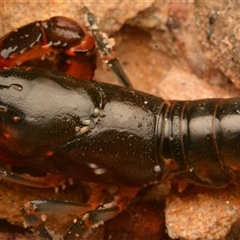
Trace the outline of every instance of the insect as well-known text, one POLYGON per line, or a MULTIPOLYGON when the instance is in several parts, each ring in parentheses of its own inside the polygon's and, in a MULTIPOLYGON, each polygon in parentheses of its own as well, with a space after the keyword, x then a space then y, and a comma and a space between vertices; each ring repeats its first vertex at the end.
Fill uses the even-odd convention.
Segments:
MULTIPOLYGON (((223 187, 232 182, 238 184, 239 160, 239 141, 240 99, 219 99, 188 101, 165 101, 160 98, 128 88, 91 81, 83 81, 55 71, 31 68, 10 68, 1 70, 0 97, 1 123, 1 160, 9 164, 19 164, 28 165, 42 170, 49 173, 51 178, 55 180, 54 176, 60 175, 60 179, 74 178, 80 180, 121 186, 114 191, 116 199, 109 204, 103 204, 104 194, 103 188, 98 188, 92 198, 85 204, 64 203, 55 201, 30 201, 22 210, 26 223, 31 226, 36 226, 43 236, 50 237, 37 214, 45 212, 56 212, 54 206, 59 205, 59 211, 66 212, 85 212, 77 220, 66 235, 65 239, 76 239, 91 226, 96 226, 100 223, 113 217, 121 211, 135 194, 139 187, 155 181, 162 181, 173 175, 178 175, 194 183, 212 187, 223 187), (44 104, 40 106, 38 100, 44 100, 44 104)), ((44 184, 26 179, 18 175, 8 173, 2 168, 3 177, 11 181, 34 186, 47 187, 57 183, 47 180, 44 184)), ((20 54, 19 62, 10 63, 10 66, 17 64, 24 60, 28 50, 24 48, 20 54)), ((117 73, 120 72, 120 79, 126 80, 124 75, 117 67, 117 73)), ((68 58, 68 51, 59 51, 68 58)), ((54 58, 58 59, 59 53, 54 53, 54 58)), ((7 66, 8 60, 0 60, 7 66)), ((7 43, 8 36, 1 41, 7 43)), ((93 45, 88 51, 94 52, 93 45)), ((53 64, 53 69, 57 68, 58 64, 53 64)), ((35 44, 42 46, 39 40, 35 44)), ((102 42, 101 37, 96 41, 102 42)), ((96 32, 97 37, 101 36, 96 32)))

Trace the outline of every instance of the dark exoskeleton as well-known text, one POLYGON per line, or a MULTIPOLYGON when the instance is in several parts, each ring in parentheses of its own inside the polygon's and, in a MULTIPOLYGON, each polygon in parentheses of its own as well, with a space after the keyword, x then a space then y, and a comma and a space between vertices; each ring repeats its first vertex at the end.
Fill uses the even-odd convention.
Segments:
POLYGON ((0 43, 0 68, 18 66, 34 66, 61 71, 76 77, 80 77, 84 79, 92 79, 96 66, 96 53, 95 42, 91 35, 86 28, 81 27, 78 23, 71 19, 60 16, 56 16, 44 21, 37 21, 26 25, 13 31, 1 38, 0 43))
MULTIPOLYGON (((134 90, 129 87, 128 80, 118 66, 117 59, 109 57, 115 71, 128 87, 124 87, 93 81, 80 80, 56 71, 32 68, 8 68, 0 71, 0 157, 2 162, 10 164, 22 164, 43 170, 54 176, 59 175, 64 179, 70 178, 103 184, 114 184, 122 187, 117 191, 114 201, 98 208, 104 197, 100 190, 85 204, 64 203, 53 201, 31 201, 23 207, 22 212, 27 225, 36 226, 43 236, 50 237, 40 220, 37 214, 48 212, 56 212, 54 206, 61 206, 59 211, 66 212, 83 213, 74 224, 64 239, 78 239, 89 226, 96 226, 102 222, 115 216, 127 205, 131 197, 135 195, 138 188, 150 183, 167 179, 173 175, 178 175, 193 183, 199 184, 209 187, 223 187, 232 182, 240 185, 239 173, 240 169, 240 99, 207 99, 192 101, 165 101, 158 97, 134 90)), ((8 172, 2 169, 2 177, 15 182, 38 187, 46 187, 53 186, 56 182, 39 183, 8 172)), ((96 28, 93 33, 97 43, 104 45, 99 47, 106 55, 110 54, 96 28)), ((90 24, 95 19, 88 11, 90 24)), ((68 49, 60 50, 66 53, 68 49)), ((91 53, 95 47, 91 47, 91 53)), ((86 73, 92 74, 90 70, 86 73)))

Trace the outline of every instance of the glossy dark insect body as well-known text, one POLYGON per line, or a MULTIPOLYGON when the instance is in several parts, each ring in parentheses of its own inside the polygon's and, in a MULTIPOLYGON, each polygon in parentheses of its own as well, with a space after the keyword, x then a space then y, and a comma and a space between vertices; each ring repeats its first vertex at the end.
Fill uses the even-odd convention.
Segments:
MULTIPOLYGON (((121 185, 124 189, 111 204, 97 208, 102 199, 100 192, 85 204, 76 205, 67 202, 61 209, 68 208, 70 213, 75 206, 79 212, 88 212, 80 217, 67 234, 65 239, 75 239, 89 226, 98 224, 118 214, 129 202, 129 194, 124 187, 141 187, 152 182, 161 181, 173 175, 179 175, 191 182, 211 187, 223 187, 231 182, 239 184, 240 158, 240 124, 240 99, 207 99, 192 101, 165 101, 160 98, 128 88, 92 81, 81 80, 58 72, 39 69, 13 69, 0 70, 0 156, 2 161, 9 164, 22 164, 37 168, 54 175, 59 175, 64 179, 70 178, 99 183, 121 185)), ((40 220, 33 213, 51 212, 51 204, 60 204, 50 202, 32 201, 21 210, 27 224, 33 226, 38 225, 40 233, 44 236, 45 228, 40 224, 34 224, 40 220)), ((24 180, 14 175, 10 180, 25 184, 24 180)))
POLYGON ((0 105, 2 110, 1 117, 2 121, 1 134, 6 137, 1 139, 2 152, 10 159, 18 159, 23 163, 43 168, 48 172, 64 175, 73 178, 79 178, 88 181, 125 185, 140 186, 157 178, 158 174, 154 170, 154 165, 159 162, 154 144, 157 139, 155 135, 156 117, 160 112, 161 102, 158 98, 117 86, 90 81, 78 81, 57 73, 38 70, 23 70, 11 69, 1 71, 1 88, 0 105), (60 161, 67 164, 55 164, 60 161))
POLYGON ((1 113, 1 154, 13 161, 17 159, 21 162, 40 168, 44 168, 45 171, 87 181, 132 186, 140 186, 156 180, 161 180, 171 173, 178 174, 195 183, 215 187, 222 187, 231 182, 238 183, 240 126, 237 124, 240 119, 240 99, 214 99, 190 101, 173 101, 167 102, 158 97, 126 88, 93 81, 81 81, 58 73, 33 69, 28 71, 20 69, 10 69, 0 71, 1 91, 0 99, 1 113), (234 166, 230 159, 234 159, 234 166), (62 164, 56 164, 59 160, 62 164))

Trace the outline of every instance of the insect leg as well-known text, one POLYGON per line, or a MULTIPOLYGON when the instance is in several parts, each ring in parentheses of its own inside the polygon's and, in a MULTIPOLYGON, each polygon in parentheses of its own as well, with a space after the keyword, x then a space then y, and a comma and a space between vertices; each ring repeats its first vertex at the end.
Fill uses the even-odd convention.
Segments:
POLYGON ((91 13, 89 9, 85 6, 84 9, 87 15, 88 24, 90 25, 90 29, 99 49, 100 54, 102 59, 106 60, 108 67, 115 73, 118 78, 119 82, 124 86, 129 87, 133 87, 130 80, 129 79, 121 65, 112 48, 114 44, 110 39, 108 39, 106 34, 100 31, 99 30, 99 26, 98 26, 96 18, 93 13, 91 13))
POLYGON ((48 183, 50 182, 44 181, 40 182, 32 180, 15 173, 6 171, 5 169, 0 167, 0 178, 15 183, 27 186, 41 188, 49 188, 54 186, 50 184, 48 183))
POLYGON ((51 240, 50 235, 44 225, 44 221, 45 221, 40 214, 73 214, 85 212, 94 209, 92 205, 87 203, 83 204, 68 202, 53 200, 31 200, 33 201, 28 201, 23 207, 21 210, 21 213, 24 219, 24 225, 27 227, 33 227, 35 232, 39 233, 40 236, 49 238, 51 240))
POLYGON ((35 232, 39 233, 39 235, 46 238, 51 239, 50 235, 44 225, 44 219, 40 216, 43 214, 77 214, 75 213, 81 214, 96 209, 99 205, 103 203, 103 199, 107 196, 106 185, 99 185, 94 191, 88 202, 83 204, 79 203, 68 202, 55 200, 35 200, 29 201, 22 207, 21 212, 24 219, 24 223, 26 227, 33 227, 35 232))
POLYGON ((97 227, 102 224, 106 221, 114 217, 120 213, 128 204, 131 199, 135 196, 139 189, 137 188, 133 188, 129 189, 124 187, 123 189, 122 187, 116 196, 115 194, 114 201, 111 202, 98 207, 96 210, 90 211, 89 211, 84 214, 79 218, 74 220, 74 224, 72 226, 69 230, 64 239, 65 240, 75 240, 79 239, 88 232, 89 228, 93 228, 97 227))

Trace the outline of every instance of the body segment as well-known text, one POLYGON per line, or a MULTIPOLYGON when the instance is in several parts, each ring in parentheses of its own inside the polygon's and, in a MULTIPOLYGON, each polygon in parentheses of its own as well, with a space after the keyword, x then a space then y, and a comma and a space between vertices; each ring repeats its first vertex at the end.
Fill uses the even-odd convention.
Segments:
POLYGON ((8 77, 1 77, 1 85, 0 106, 6 110, 1 114, 2 121, 1 128, 2 135, 1 144, 4 150, 11 146, 7 154, 13 159, 18 159, 23 163, 43 169, 48 172, 88 181, 138 186, 154 180, 158 174, 154 171, 155 159, 154 135, 156 116, 160 109, 162 100, 144 93, 140 93, 126 88, 89 81, 81 81, 68 77, 65 82, 64 75, 47 71, 43 74, 39 69, 26 72, 12 69, 8 71, 2 71, 0 76, 4 75, 8 77), (21 90, 10 86, 21 85, 21 90), (18 119, 17 123, 14 119, 18 119))
POLYGON ((130 89, 108 84, 91 81, 82 81, 56 72, 48 71, 11 69, 1 71, 1 93, 0 97, 1 115, 1 156, 14 162, 18 161, 48 172, 87 181, 107 183, 112 183, 129 186, 141 186, 153 181, 161 180, 172 174, 180 175, 195 183, 215 187, 223 187, 232 181, 238 184, 239 146, 240 128, 238 124, 240 120, 239 109, 240 99, 216 99, 189 101, 173 101, 167 102, 157 97, 130 89))
POLYGON ((162 125, 160 137, 162 141, 158 149, 160 156, 160 162, 165 162, 166 171, 172 171, 180 175, 185 179, 196 184, 213 187, 223 187, 232 182, 239 184, 239 151, 240 129, 239 123, 240 119, 239 111, 240 107, 240 101, 237 97, 236 99, 206 99, 191 101, 172 101, 170 106, 166 114, 162 125))

